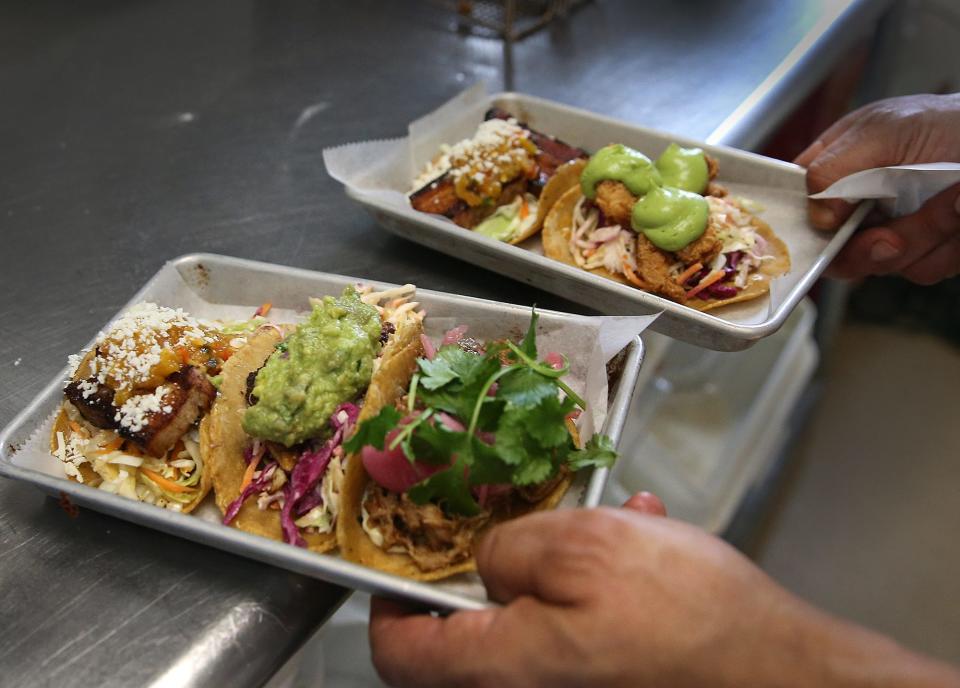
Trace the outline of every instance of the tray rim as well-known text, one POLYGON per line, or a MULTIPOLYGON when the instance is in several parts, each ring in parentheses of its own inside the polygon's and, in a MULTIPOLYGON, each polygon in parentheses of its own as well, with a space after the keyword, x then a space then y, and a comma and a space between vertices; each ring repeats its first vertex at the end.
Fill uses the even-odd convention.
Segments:
MULTIPOLYGON (((369 209, 375 209, 374 217, 383 228, 393 234, 423 245, 421 241, 382 222, 377 212, 387 214, 396 221, 411 226, 425 226, 452 240, 444 244, 452 248, 463 242, 480 252, 491 251, 519 264, 517 270, 523 265, 533 266, 553 272, 561 278, 588 285, 618 298, 633 302, 647 313, 661 311, 671 321, 679 323, 686 321, 693 325, 690 338, 680 337, 675 330, 670 335, 697 345, 718 350, 741 350, 778 330, 810 289, 874 205, 873 201, 861 201, 846 222, 832 234, 827 244, 807 271, 787 294, 777 309, 756 324, 737 324, 709 312, 698 311, 653 294, 624 285, 545 257, 526 249, 463 230, 440 216, 419 213, 415 216, 402 213, 375 195, 344 185, 345 195, 369 209), (716 339, 712 340, 700 331, 711 333, 716 339)), ((802 174, 803 168, 794 164, 724 145, 713 144, 611 117, 544 98, 513 91, 486 94, 483 101, 488 107, 500 101, 510 101, 520 106, 528 104, 557 110, 598 123, 628 128, 640 134, 671 138, 685 145, 695 145, 708 151, 716 151, 751 164, 773 167, 783 171, 802 174)), ((465 256, 455 248, 449 251, 429 244, 435 250, 485 269, 491 269, 478 264, 473 256, 465 256)), ((494 268, 492 272, 515 279, 510 272, 494 268)), ((660 331, 656 321, 650 330, 660 331)), ((664 325, 667 319, 659 319, 659 324, 664 325)), ((593 304, 578 302, 595 309, 593 304)))
MULTIPOLYGON (((68 367, 64 366, 0 432, 0 476, 29 483, 52 495, 66 494, 83 506, 105 514, 328 582, 373 593, 410 599, 442 609, 483 609, 495 604, 377 570, 355 563, 302 549, 233 528, 116 495, 62 477, 15 465, 12 458, 21 449, 13 444, 14 435, 33 435, 50 416, 43 409, 58 397, 68 367)), ((384 285, 393 283, 204 252, 183 254, 165 262, 103 326, 107 327, 154 286, 170 270, 183 277, 182 268, 203 262, 310 277, 333 277, 384 285)), ((644 344, 637 335, 626 345, 627 357, 601 431, 615 437, 615 444, 619 445, 644 354, 644 344)), ((610 472, 606 467, 593 470, 585 487, 582 507, 597 506, 610 472)), ((521 305, 426 289, 417 292, 511 308, 529 308, 521 305)), ((546 309, 537 309, 542 313, 571 318, 582 316, 546 309)))

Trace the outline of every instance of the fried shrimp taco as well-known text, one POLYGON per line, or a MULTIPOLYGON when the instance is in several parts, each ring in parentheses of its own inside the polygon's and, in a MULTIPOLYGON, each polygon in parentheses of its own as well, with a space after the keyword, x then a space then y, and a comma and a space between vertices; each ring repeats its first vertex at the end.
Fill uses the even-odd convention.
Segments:
POLYGON ((128 310, 107 331, 100 334, 89 352, 71 357, 73 369, 51 436, 51 449, 70 479, 133 499, 188 513, 198 505, 210 488, 210 475, 199 450, 198 423, 208 410, 216 395, 215 380, 238 339, 209 324, 193 318, 181 310, 162 307, 152 303, 140 303, 128 310))
POLYGON ((201 434, 201 447, 211 472, 216 498, 224 522, 253 533, 323 552, 336 546, 335 525, 339 515, 345 458, 341 444, 361 414, 372 378, 411 329, 418 331, 421 317, 412 298, 416 288, 408 285, 381 292, 347 286, 340 297, 313 298, 311 315, 296 327, 260 327, 224 367, 219 395, 201 434))
POLYGON ((582 449, 572 418, 585 403, 562 379, 569 368, 562 356, 552 353, 538 361, 535 313, 527 333, 520 344, 511 341, 479 342, 465 336, 466 326, 448 331, 438 350, 425 335, 397 349, 375 376, 355 434, 344 445, 351 454, 346 473, 337 532, 342 555, 349 560, 412 579, 435 580, 475 569, 474 548, 481 533, 494 524, 529 512, 556 507, 570 485, 574 471, 589 465, 610 465, 617 456, 608 437, 596 434, 582 449))
POLYGON ((413 183, 414 189, 409 196, 412 207, 419 211, 442 215, 462 227, 507 243, 519 243, 539 232, 549 209, 566 190, 575 185, 587 157, 587 152, 529 128, 500 109, 492 109, 473 137, 445 147, 413 183))
POLYGON ((772 279, 790 270, 789 250, 768 225, 746 209, 744 202, 731 197, 715 180, 718 163, 698 149, 684 149, 672 143, 655 163, 639 152, 618 144, 605 147, 593 155, 582 171, 579 185, 566 191, 547 213, 542 236, 544 252, 547 256, 703 311, 765 295, 772 279))

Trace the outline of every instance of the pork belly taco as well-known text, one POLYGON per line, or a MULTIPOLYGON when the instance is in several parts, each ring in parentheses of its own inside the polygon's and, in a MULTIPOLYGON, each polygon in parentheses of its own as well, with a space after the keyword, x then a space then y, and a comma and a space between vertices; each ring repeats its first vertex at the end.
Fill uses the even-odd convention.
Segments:
POLYGON ((210 470, 218 506, 223 514, 223 522, 250 532, 317 551, 328 551, 336 546, 335 526, 340 512, 340 497, 346 460, 342 447, 343 438, 351 432, 363 408, 371 381, 395 347, 409 338, 411 329, 418 331, 422 313, 417 312, 413 285, 377 292, 368 287, 347 287, 340 296, 312 300, 312 311, 305 321, 296 326, 268 326, 258 329, 224 367, 219 397, 201 431, 201 448, 210 470))
POLYGON ((494 109, 489 111, 473 137, 443 148, 415 180, 409 197, 412 207, 419 211, 442 215, 462 227, 507 243, 518 244, 540 231, 548 210, 565 191, 575 185, 588 155, 585 151, 527 127, 502 110, 494 109))
POLYGON ((193 318, 181 310, 141 302, 127 311, 106 331, 99 335, 90 350, 71 357, 72 371, 51 436, 51 450, 70 479, 120 495, 180 512, 190 512, 200 503, 211 487, 210 474, 200 453, 198 424, 213 403, 220 369, 243 339, 217 325, 193 318))
POLYGON ((617 456, 608 437, 596 434, 583 448, 572 420, 584 407, 584 401, 562 380, 568 369, 565 358, 553 352, 538 361, 535 313, 522 342, 503 341, 479 342, 466 336, 466 326, 447 332, 438 349, 425 335, 396 352, 375 377, 356 432, 344 445, 350 453, 337 528, 341 554, 349 560, 398 575, 420 580, 435 580, 475 569, 474 548, 481 534, 497 522, 557 506, 570 485, 575 471, 586 466, 611 465, 617 456))
POLYGON ((566 191, 550 210, 546 218, 542 236, 544 255, 703 311, 761 296, 769 291, 770 280, 789 271, 790 261, 787 247, 761 219, 748 210, 746 202, 732 197, 716 181, 718 163, 698 149, 684 149, 672 143, 655 162, 639 152, 616 143, 597 152, 584 167, 577 186, 566 191))

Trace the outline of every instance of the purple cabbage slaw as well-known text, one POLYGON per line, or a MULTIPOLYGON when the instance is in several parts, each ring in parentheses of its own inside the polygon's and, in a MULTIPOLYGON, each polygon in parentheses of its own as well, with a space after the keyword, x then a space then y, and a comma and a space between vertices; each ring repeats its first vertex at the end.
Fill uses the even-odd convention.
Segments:
POLYGON ((234 519, 247 499, 251 496, 267 489, 272 481, 275 472, 279 465, 276 462, 272 461, 261 470, 259 476, 253 479, 244 489, 241 493, 228 507, 225 513, 222 521, 225 525, 229 525, 234 519))
MULTIPOLYGON (((329 421, 335 432, 318 450, 305 450, 296 463, 284 488, 284 502, 280 516, 282 529, 285 542, 302 547, 307 545, 294 521, 294 513, 299 517, 323 502, 319 487, 334 452, 341 444, 358 419, 360 409, 353 403, 342 403, 332 414, 329 421), (341 412, 346 414, 346 420, 340 421, 341 412)), ((243 504, 251 496, 265 490, 269 485, 279 465, 271 461, 228 507, 222 522, 227 525, 235 518, 243 504)), ((247 460, 260 460, 252 455, 246 456, 247 460)))
POLYGON ((346 434, 355 424, 359 415, 359 408, 351 403, 343 403, 333 413, 329 421, 334 430, 333 436, 317 451, 304 451, 294 468, 284 489, 284 501, 280 518, 285 541, 300 547, 306 547, 306 543, 294 521, 293 514, 299 502, 313 489, 318 486, 329 464, 335 449, 341 445, 346 434), (344 412, 347 417, 342 423, 339 417, 344 412))
MULTIPOLYGON (((743 251, 734 251, 726 255, 726 263, 723 269, 724 273, 723 279, 711 285, 700 292, 697 297, 705 301, 711 298, 729 298, 737 295, 740 289, 733 285, 727 283, 736 273, 739 263, 744 255, 743 251)), ((689 289, 694 287, 710 273, 710 267, 705 267, 688 279, 684 286, 689 289)))

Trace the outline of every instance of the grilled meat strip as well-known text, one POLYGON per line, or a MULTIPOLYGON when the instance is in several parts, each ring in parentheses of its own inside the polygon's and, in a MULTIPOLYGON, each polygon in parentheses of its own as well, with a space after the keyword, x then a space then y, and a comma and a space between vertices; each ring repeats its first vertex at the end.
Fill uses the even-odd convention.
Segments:
POLYGON ((500 206, 511 202, 526 189, 527 180, 521 177, 505 185, 496 204, 491 203, 472 207, 456 195, 454 185, 448 172, 410 196, 411 205, 416 210, 445 216, 459 226, 471 229, 488 217, 500 206))
MULTIPOLYGON (((514 180, 505 185, 502 194, 495 205, 483 205, 472 208, 456 195, 453 179, 449 173, 444 174, 410 195, 410 201, 413 208, 419 211, 445 216, 461 227, 472 228, 491 214, 498 207, 509 203, 519 194, 528 190, 537 197, 546 183, 560 165, 575 159, 588 157, 587 153, 581 149, 571 146, 559 140, 536 131, 521 123, 519 125, 529 131, 531 140, 538 148, 536 162, 538 167, 537 176, 529 182, 522 178, 514 180)), ((502 110, 493 109, 487 112, 485 119, 510 119, 511 115, 502 110)))
MULTIPOLYGON (((84 418, 97 427, 114 430, 121 436, 134 442, 150 455, 160 458, 180 439, 210 406, 216 394, 216 390, 204 372, 195 366, 185 365, 179 370, 167 377, 163 384, 168 390, 163 397, 164 407, 170 407, 170 412, 152 412, 147 415, 147 423, 137 431, 121 426, 117 420, 117 406, 113 403, 114 393, 108 386, 98 384, 94 393, 85 399, 80 389, 81 381, 73 381, 65 387, 65 396, 78 410, 84 418)), ((96 378, 91 378, 90 382, 96 384, 96 378)))
POLYGON ((96 377, 85 380, 74 380, 64 388, 64 394, 67 400, 71 402, 85 419, 96 427, 106 429, 114 429, 118 426, 115 417, 117 410, 113 403, 114 395, 114 390, 105 385, 98 385, 96 377), (84 382, 97 385, 94 393, 84 399, 81 386, 84 382))
POLYGON ((171 407, 171 412, 150 413, 148 423, 136 433, 122 427, 118 429, 118 433, 140 445, 149 454, 156 457, 162 457, 211 405, 216 394, 216 389, 202 370, 186 364, 181 370, 167 377, 163 384, 173 389, 164 396, 164 404, 171 407))

